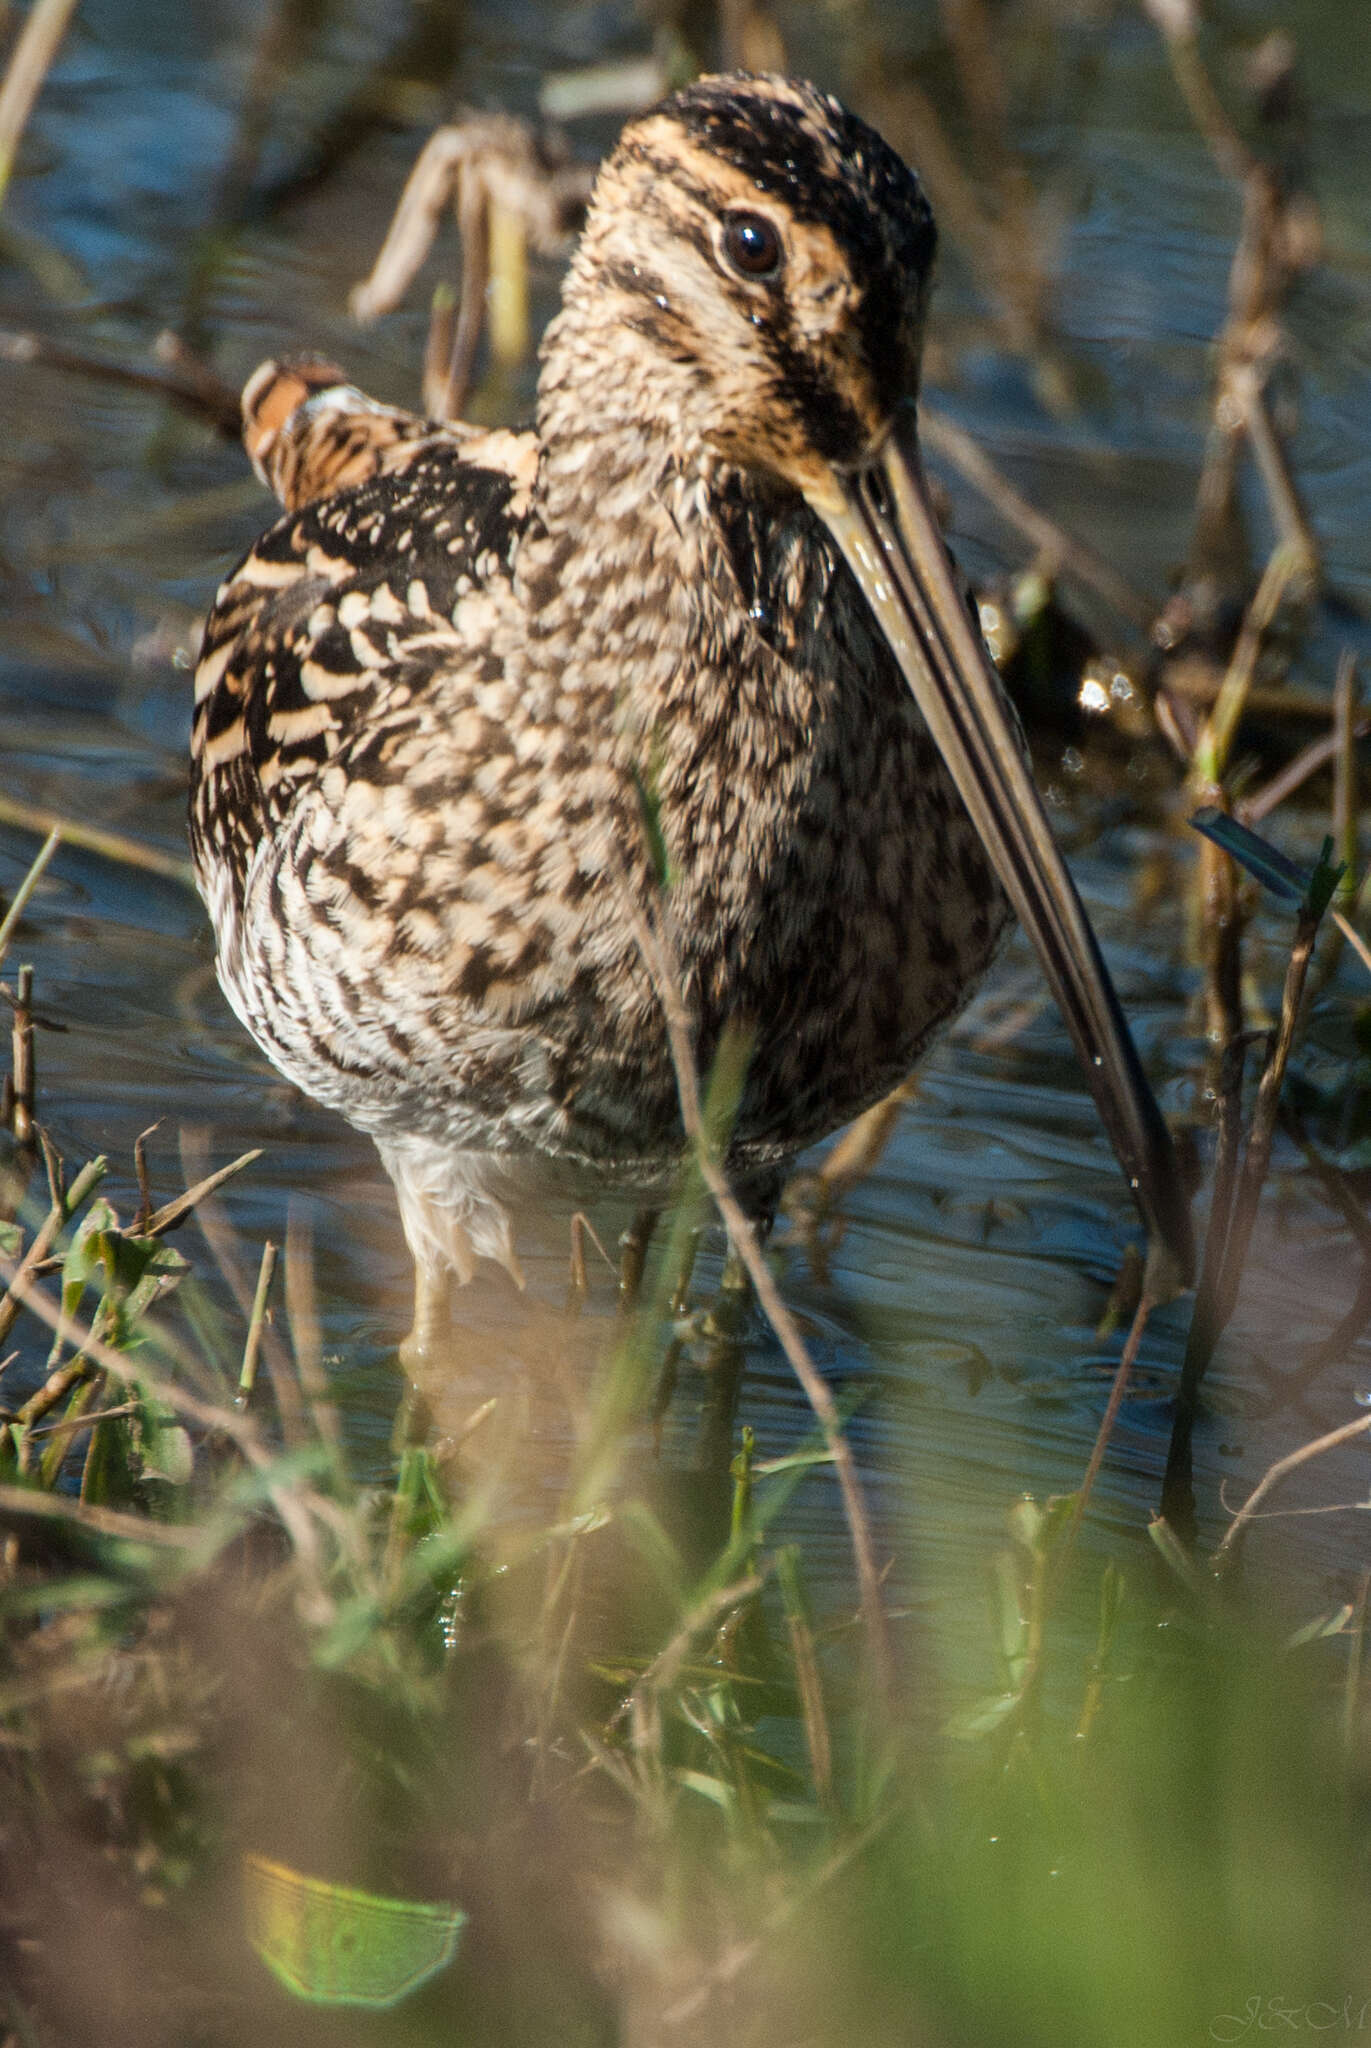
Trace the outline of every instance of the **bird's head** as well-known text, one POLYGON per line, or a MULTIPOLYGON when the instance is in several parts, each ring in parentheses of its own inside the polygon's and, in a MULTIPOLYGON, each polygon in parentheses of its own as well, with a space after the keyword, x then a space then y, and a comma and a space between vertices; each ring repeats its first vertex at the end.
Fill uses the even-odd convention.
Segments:
POLYGON ((600 174, 567 292, 571 317, 590 316, 604 376, 617 367, 619 396, 644 424, 689 454, 695 448, 785 480, 809 496, 826 470, 851 471, 867 464, 883 445, 895 413, 917 390, 924 312, 937 234, 918 179, 878 135, 829 96, 798 80, 730 76, 702 79, 629 126, 600 174))

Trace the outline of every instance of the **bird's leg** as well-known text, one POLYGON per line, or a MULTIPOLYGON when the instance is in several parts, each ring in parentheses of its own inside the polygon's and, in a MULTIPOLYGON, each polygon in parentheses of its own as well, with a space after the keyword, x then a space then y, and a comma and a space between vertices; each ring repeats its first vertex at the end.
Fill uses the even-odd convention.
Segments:
POLYGON ((702 1233, 702 1227, 696 1226, 689 1231, 684 1248, 680 1266, 668 1303, 669 1313, 675 1318, 683 1317, 688 1303, 689 1290, 702 1233))
POLYGON ((398 1460, 407 1451, 431 1443, 434 1430, 433 1413, 427 1396, 412 1378, 399 1405, 392 1431, 392 1449, 398 1460))
POLYGON ((579 1211, 572 1215, 570 1227, 570 1272, 567 1307, 568 1313, 579 1313, 588 1296, 588 1278, 585 1253, 586 1217, 579 1211))
POLYGON ((699 1440, 699 1462, 701 1471, 727 1471, 732 1455, 733 1433, 745 1362, 743 1333, 752 1293, 750 1280, 736 1249, 730 1244, 717 1294, 702 1322, 707 1346, 702 1364, 705 1386, 699 1440))
POLYGON ((733 1443, 738 1401, 745 1363, 745 1351, 741 1342, 732 1341, 712 1346, 706 1365, 706 1391, 702 1407, 699 1443, 699 1469, 704 1472, 727 1472, 733 1456, 733 1443))
POLYGON ((705 1369, 713 1371, 726 1352, 735 1349, 746 1318, 752 1292, 748 1274, 738 1253, 730 1244, 716 1295, 705 1316, 702 1327, 709 1344, 705 1369))
POLYGON ((620 1237, 619 1298, 621 1309, 628 1310, 636 1305, 641 1289, 647 1253, 660 1213, 656 1208, 645 1206, 637 1210, 629 1226, 620 1237))
POLYGON ((680 1360, 684 1350, 684 1339, 676 1334, 669 1341, 657 1379, 651 1414, 655 1455, 660 1460, 662 1452, 665 1418, 676 1390, 680 1360))
POLYGON ((438 1358, 449 1327, 449 1291, 450 1275, 446 1266, 420 1256, 416 1260, 415 1307, 411 1330, 399 1347, 400 1362, 412 1379, 438 1358))
MULTIPOLYGON (((652 1411, 652 1420, 656 1453, 660 1458, 664 1421, 677 1385, 680 1361, 686 1346, 686 1336, 679 1330, 670 1338, 658 1376, 652 1411)), ((678 1324, 686 1313, 691 1279, 703 1231, 700 1226, 694 1226, 687 1233, 680 1264, 667 1302, 667 1316, 678 1324)))
POLYGON ((589 1287, 586 1254, 587 1238, 611 1272, 615 1271, 614 1263, 586 1214, 580 1210, 571 1216, 570 1231, 570 1277, 566 1308, 568 1314, 578 1314, 588 1298, 589 1287))

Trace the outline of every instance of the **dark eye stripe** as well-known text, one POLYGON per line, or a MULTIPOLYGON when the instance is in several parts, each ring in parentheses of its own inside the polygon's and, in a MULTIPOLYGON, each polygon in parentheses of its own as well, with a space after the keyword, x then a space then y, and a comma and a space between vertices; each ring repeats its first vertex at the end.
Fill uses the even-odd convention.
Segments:
POLYGON ((753 281, 769 281, 778 275, 782 266, 783 253, 780 235, 775 225, 766 215, 740 209, 725 217, 721 239, 721 248, 725 261, 738 274, 753 281))

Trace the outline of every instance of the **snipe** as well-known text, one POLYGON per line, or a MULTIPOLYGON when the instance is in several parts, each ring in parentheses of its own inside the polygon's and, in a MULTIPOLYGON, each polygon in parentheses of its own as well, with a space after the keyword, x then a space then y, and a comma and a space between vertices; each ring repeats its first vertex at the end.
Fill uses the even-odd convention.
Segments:
POLYGON ((393 1179, 420 1276, 420 1346, 449 1268, 465 1278, 479 1254, 516 1268, 509 1193, 530 1154, 589 1162, 643 1188, 659 1184, 680 1150, 677 1094, 659 1004, 628 906, 654 902, 663 848, 683 982, 705 1064, 728 1024, 744 1026, 753 1043, 731 1148, 736 1171, 760 1173, 855 1114, 901 1078, 988 964, 1012 903, 1035 938, 1155 1243, 1183 1269, 1189 1241, 1166 1134, 1024 763, 1018 735, 942 547, 920 475, 913 405, 936 230, 917 179, 873 131, 811 86, 778 79, 705 79, 632 124, 603 168, 542 358, 535 431, 518 434, 431 423, 372 402, 320 362, 263 366, 244 393, 249 452, 288 509, 219 591, 197 677, 191 836, 229 1001, 282 1072, 372 1136, 393 1179))

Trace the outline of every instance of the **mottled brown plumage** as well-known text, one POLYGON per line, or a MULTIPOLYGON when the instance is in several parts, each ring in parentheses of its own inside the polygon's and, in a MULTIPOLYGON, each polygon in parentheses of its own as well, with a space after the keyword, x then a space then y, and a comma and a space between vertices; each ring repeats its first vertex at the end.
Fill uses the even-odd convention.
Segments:
POLYGON ((501 1171, 530 1153, 590 1162, 645 1188, 660 1182, 681 1146, 676 1087, 658 1001, 630 914, 658 890, 643 807, 658 820, 669 863, 669 902, 703 1063, 730 1022, 754 1035, 732 1150, 740 1170, 765 1169, 847 1119, 900 1079, 988 962, 1008 913, 991 865, 862 591, 825 523, 834 477, 869 462, 915 387, 934 228, 916 179, 872 132, 812 87, 738 78, 704 81, 630 126, 602 173, 542 358, 535 432, 520 435, 424 422, 363 398, 328 364, 267 365, 247 388, 248 448, 288 510, 219 591, 197 678, 192 831, 226 991, 243 1021, 284 1073, 373 1136, 394 1179, 420 1269, 469 1271, 474 1252, 515 1263, 501 1171))

